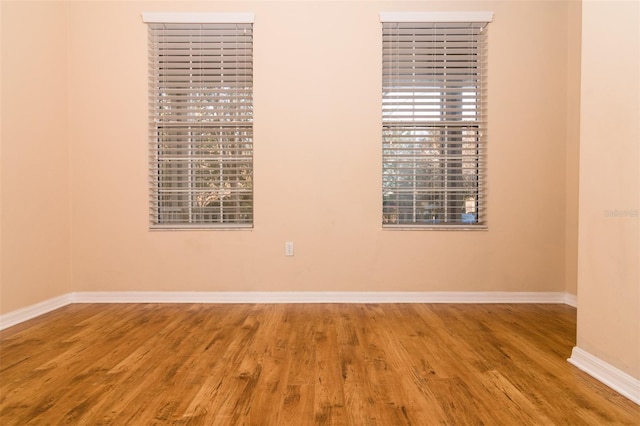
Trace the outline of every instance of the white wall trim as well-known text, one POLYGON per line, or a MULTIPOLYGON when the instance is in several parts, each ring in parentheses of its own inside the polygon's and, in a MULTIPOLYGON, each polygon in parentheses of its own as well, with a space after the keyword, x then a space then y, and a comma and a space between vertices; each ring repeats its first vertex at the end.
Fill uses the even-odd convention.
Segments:
POLYGON ((0 316, 0 330, 7 328, 72 303, 468 303, 472 304, 493 303, 552 303, 562 304, 567 303, 567 295, 563 292, 146 292, 125 291, 121 292, 73 292, 26 307, 0 316))
POLYGON ((0 315, 0 330, 3 330, 7 328, 21 323, 34 318, 72 303, 72 294, 69 293, 64 295, 52 298, 2 315, 0 315))
POLYGON ((576 295, 569 293, 565 293, 564 303, 575 308, 579 307, 578 306, 578 304, 577 295, 576 295))
POLYGON ((144 23, 254 23, 255 17, 254 13, 199 13, 163 12, 142 12, 142 19, 144 23))
POLYGON ((77 303, 560 303, 565 304, 565 293, 559 292, 79 292, 73 293, 72 300, 77 303))
POLYGON ((458 22, 492 22, 493 18, 493 12, 489 11, 471 11, 467 12, 380 12, 380 21, 383 22, 458 22))
POLYGON ((570 363, 637 404, 640 405, 640 380, 633 377, 576 346, 572 349, 572 354, 568 361, 570 363))

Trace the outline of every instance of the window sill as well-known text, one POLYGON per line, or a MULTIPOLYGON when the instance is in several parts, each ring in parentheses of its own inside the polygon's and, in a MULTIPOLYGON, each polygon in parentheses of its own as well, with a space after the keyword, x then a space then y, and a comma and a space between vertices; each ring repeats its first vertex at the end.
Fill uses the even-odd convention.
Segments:
POLYGON ((149 230, 152 231, 253 231, 253 224, 245 224, 247 225, 235 224, 207 225, 199 224, 192 225, 150 225, 149 230))
POLYGON ((403 224, 401 225, 382 225, 382 229, 385 231, 488 231, 488 225, 477 225, 473 226, 465 225, 413 225, 403 224))

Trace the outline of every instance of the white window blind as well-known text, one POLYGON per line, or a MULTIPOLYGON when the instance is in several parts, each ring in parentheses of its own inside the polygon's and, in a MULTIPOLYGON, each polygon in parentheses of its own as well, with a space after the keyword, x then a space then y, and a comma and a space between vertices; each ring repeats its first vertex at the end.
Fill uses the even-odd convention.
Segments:
MULTIPOLYGON (((486 135, 486 20, 467 19, 461 22, 451 19, 451 14, 436 15, 432 22, 413 22, 405 16, 381 16, 383 32, 382 124, 383 160, 383 227, 410 227, 449 228, 486 227, 485 169, 486 135)), ((465 18, 475 17, 466 13, 465 18)))
POLYGON ((196 15, 183 16, 182 22, 159 22, 158 15, 144 15, 149 29, 150 135, 150 227, 155 228, 192 228, 251 227, 253 220, 253 102, 252 22, 217 22, 199 23, 196 15))

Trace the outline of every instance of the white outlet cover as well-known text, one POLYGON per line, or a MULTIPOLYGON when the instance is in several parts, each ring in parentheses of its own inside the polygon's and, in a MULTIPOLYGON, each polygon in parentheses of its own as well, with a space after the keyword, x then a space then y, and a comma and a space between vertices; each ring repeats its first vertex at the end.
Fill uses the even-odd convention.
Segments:
POLYGON ((285 255, 288 256, 293 256, 294 252, 294 243, 292 242, 286 242, 285 245, 285 255))

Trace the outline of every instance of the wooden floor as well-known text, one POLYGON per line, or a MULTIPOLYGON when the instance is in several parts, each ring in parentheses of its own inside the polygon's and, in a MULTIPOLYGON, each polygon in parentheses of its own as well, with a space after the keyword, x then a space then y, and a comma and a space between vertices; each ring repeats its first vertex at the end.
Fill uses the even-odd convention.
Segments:
POLYGON ((566 362, 575 343, 576 309, 563 305, 331 304, 277 305, 138 304, 74 304, 0 332, 0 424, 5 425, 79 424, 84 425, 136 425, 159 424, 227 425, 244 424, 285 425, 327 424, 340 425, 573 425, 640 424, 640 408, 566 362))

